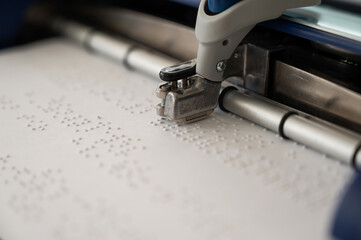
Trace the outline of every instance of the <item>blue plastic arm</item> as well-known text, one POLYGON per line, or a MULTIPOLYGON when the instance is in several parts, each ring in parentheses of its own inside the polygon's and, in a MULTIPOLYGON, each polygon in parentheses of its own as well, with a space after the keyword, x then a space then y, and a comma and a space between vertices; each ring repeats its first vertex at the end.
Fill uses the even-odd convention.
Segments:
POLYGON ((219 13, 227 9, 237 3, 243 0, 208 0, 208 6, 209 10, 213 13, 219 13))

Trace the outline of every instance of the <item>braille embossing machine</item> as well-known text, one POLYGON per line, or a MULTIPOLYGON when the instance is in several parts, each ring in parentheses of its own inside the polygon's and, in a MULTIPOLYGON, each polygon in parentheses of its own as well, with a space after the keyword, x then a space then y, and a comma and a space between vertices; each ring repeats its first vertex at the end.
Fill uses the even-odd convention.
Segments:
POLYGON ((202 0, 199 7, 195 32, 199 42, 197 58, 187 62, 162 69, 159 77, 168 83, 159 86, 157 94, 162 100, 158 107, 158 114, 173 121, 190 122, 201 120, 213 112, 218 102, 221 109, 234 113, 278 133, 283 137, 295 140, 339 159, 357 168, 361 166, 360 136, 354 133, 361 131, 360 87, 361 67, 359 63, 361 50, 360 43, 361 22, 359 17, 324 6, 305 7, 320 4, 320 0, 305 0, 279 1, 256 0, 230 1, 202 0), (281 19, 266 21, 283 15, 281 19), (341 19, 340 23, 335 23, 334 19, 341 19))
MULTIPOLYGON (((351 0, 301 0, 226 0, 120 1, 99 1, 90 1, 83 5, 80 1, 64 1, 58 6, 59 2, 42 1, 29 12, 28 20, 34 24, 44 25, 83 44, 86 49, 117 61, 130 68, 164 80, 155 93, 161 102, 157 106, 157 114, 171 121, 190 123, 204 119, 218 106, 223 110, 236 114, 277 133, 284 138, 294 140, 337 159, 357 169, 361 168, 361 1, 351 0), (113 37, 109 32, 116 33, 118 37, 113 37), (195 35, 193 28, 196 18, 195 35), (101 2, 100 6, 91 4, 101 2)), ((358 179, 345 199, 335 224, 335 235, 343 239, 360 239, 359 213, 360 185, 358 179)))

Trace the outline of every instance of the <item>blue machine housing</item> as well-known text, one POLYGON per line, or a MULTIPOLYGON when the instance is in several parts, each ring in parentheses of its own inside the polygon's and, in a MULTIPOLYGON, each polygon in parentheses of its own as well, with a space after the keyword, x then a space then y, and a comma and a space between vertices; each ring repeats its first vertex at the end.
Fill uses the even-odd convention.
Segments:
POLYGON ((222 12, 235 4, 243 0, 208 0, 208 6, 209 10, 213 13, 218 13, 222 12))
POLYGON ((361 179, 361 174, 358 174, 348 189, 340 204, 338 209, 336 215, 332 230, 332 235, 338 239, 347 240, 361 240, 361 179))

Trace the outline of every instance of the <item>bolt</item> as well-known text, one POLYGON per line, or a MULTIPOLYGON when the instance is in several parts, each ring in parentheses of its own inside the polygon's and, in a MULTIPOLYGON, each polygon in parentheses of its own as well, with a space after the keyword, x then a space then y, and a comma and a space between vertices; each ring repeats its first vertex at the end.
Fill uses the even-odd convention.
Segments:
POLYGON ((171 89, 172 91, 177 90, 178 86, 178 81, 172 81, 171 84, 171 89))
POLYGON ((187 79, 182 79, 181 82, 180 86, 181 84, 181 88, 186 89, 187 87, 187 79))
POLYGON ((219 72, 223 72, 225 70, 226 66, 226 65, 225 61, 221 61, 217 63, 217 71, 219 72))
POLYGON ((239 53, 235 53, 233 57, 236 59, 237 59, 241 58, 241 54, 239 53))

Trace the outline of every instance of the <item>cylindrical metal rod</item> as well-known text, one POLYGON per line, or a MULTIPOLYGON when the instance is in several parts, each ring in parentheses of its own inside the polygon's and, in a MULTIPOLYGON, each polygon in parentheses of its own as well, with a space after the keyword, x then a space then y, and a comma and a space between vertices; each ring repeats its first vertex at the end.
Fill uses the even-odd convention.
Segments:
POLYGON ((283 127, 283 131, 285 135, 289 138, 302 143, 320 151, 343 161, 349 164, 352 164, 353 158, 361 139, 360 137, 357 137, 339 129, 330 127, 298 115, 293 115, 288 118, 285 122, 283 127))
POLYGON ((84 45, 89 50, 99 54, 105 56, 130 68, 144 73, 158 79, 159 77, 159 70, 167 66, 175 65, 178 62, 176 60, 165 56, 159 53, 152 51, 152 52, 135 44, 131 41, 118 37, 114 37, 93 29, 90 27, 68 20, 60 18, 54 18, 50 25, 52 29, 84 45))
POLYGON ((223 90, 219 100, 222 109, 236 114, 258 124, 278 133, 282 136, 296 141, 344 162, 361 170, 361 136, 355 133, 318 119, 314 119, 309 117, 300 115, 296 112, 292 111, 287 108, 284 108, 268 99, 258 96, 253 96, 245 92, 238 91, 236 88, 230 87, 223 90))
POLYGON ((245 94, 241 94, 234 88, 225 88, 220 96, 220 107, 224 110, 226 110, 243 117, 249 120, 267 128, 273 131, 278 132, 279 128, 279 124, 282 120, 283 116, 289 111, 280 108, 261 100, 257 99, 245 94))

